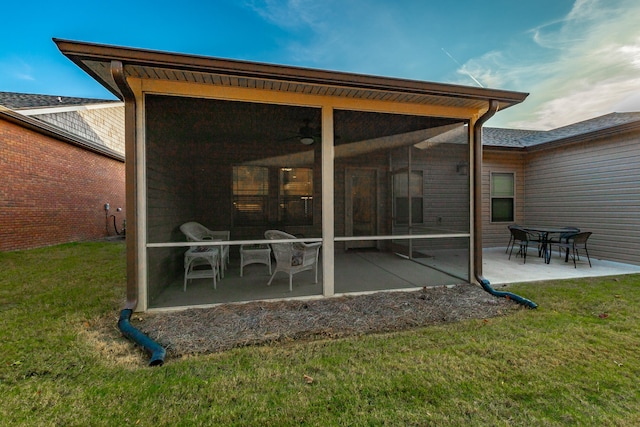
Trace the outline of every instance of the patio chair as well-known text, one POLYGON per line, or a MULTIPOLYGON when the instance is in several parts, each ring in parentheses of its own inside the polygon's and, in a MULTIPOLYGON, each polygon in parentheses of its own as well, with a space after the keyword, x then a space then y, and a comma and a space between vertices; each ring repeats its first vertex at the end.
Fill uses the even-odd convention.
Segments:
MULTIPOLYGON (((186 222, 180 226, 180 229, 187 238, 187 241, 195 242, 206 241, 230 241, 230 231, 214 231, 209 229, 197 222, 186 222)), ((229 245, 224 245, 217 247, 221 252, 219 259, 219 273, 223 279, 224 277, 224 271, 229 262, 229 245)))
POLYGON ((573 259, 574 264, 574 268, 577 268, 576 259, 579 260, 579 249, 583 249, 587 257, 590 268, 592 267, 589 256, 587 246, 587 242, 589 238, 592 234, 592 232, 581 232, 567 237, 567 238, 564 242, 560 241, 555 241, 550 244, 553 246, 558 246, 559 251, 563 249, 567 250, 571 255, 573 259))
POLYGON ((505 253, 509 253, 510 248, 511 248, 514 243, 513 233, 511 233, 511 230, 514 228, 522 228, 522 227, 516 224, 512 224, 514 225, 509 225, 508 228, 510 232, 510 239, 507 246, 505 253))
MULTIPOLYGON (((569 239, 579 232, 580 232, 580 229, 576 227, 565 227, 566 231, 560 234, 556 237, 550 237, 548 242, 550 247, 549 249, 551 253, 551 246, 555 245, 558 243, 568 243, 569 239)), ((566 253, 566 259, 568 262, 569 252, 569 248, 565 247, 566 253)), ((558 251, 560 256, 561 256, 562 247, 558 247, 558 251)))
POLYGON ((519 249, 516 255, 521 254, 526 265, 526 259, 529 241, 530 241, 528 233, 522 229, 514 227, 510 229, 512 236, 513 242, 511 246, 511 250, 509 253, 509 260, 510 260, 515 244, 519 244, 519 249))
MULTIPOLYGON (((269 286, 278 272, 286 272, 289 276, 289 291, 292 292, 292 279, 293 275, 303 271, 315 269, 315 283, 318 283, 318 274, 317 272, 319 252, 321 246, 321 242, 313 243, 292 242, 290 243, 282 242, 284 243, 270 243, 270 245, 276 261, 275 269, 267 285, 269 286)), ((265 232, 265 238, 271 240, 296 239, 296 237, 282 231, 276 230, 269 230, 265 232)))

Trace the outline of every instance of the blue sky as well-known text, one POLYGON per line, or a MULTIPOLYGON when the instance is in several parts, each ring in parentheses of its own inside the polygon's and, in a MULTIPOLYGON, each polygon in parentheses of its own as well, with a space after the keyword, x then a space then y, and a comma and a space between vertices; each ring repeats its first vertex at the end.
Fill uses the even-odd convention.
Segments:
POLYGON ((50 39, 59 38, 132 47, 439 82, 529 92, 529 98, 522 104, 499 113, 487 125, 532 129, 550 129, 616 111, 640 111, 640 2, 636 0, 454 0, 241 0, 117 2, 57 1, 32 0, 26 3, 10 2, 3 6, 3 24, 0 29, 0 91, 113 99, 112 95, 62 55, 50 39))

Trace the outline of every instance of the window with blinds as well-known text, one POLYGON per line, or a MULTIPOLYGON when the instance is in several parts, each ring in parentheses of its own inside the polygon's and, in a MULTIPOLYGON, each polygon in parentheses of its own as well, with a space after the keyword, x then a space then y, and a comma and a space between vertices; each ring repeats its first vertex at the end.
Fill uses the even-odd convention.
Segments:
POLYGON ((313 170, 310 168, 294 168, 282 167, 279 173, 279 221, 284 224, 297 225, 313 225, 313 170))
POLYGON ((514 215, 515 199, 515 178, 514 173, 491 173, 491 222, 513 222, 515 217, 514 215))
POLYGON ((234 225, 262 225, 268 222, 269 171, 268 167, 253 166, 235 166, 233 169, 233 221, 234 225))

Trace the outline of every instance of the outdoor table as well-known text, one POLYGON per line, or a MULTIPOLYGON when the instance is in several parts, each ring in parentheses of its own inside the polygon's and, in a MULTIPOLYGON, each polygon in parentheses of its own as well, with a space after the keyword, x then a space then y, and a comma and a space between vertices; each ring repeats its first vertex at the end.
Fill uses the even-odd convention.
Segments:
MULTIPOLYGON (((537 233, 540 238, 541 250, 545 263, 549 264, 551 255, 550 246, 550 240, 549 236, 553 234, 561 234, 569 232, 573 232, 578 233, 580 230, 574 227, 541 226, 525 226, 521 226, 521 228, 528 233, 537 233)), ((568 262, 569 250, 567 249, 565 258, 565 262, 568 262)))

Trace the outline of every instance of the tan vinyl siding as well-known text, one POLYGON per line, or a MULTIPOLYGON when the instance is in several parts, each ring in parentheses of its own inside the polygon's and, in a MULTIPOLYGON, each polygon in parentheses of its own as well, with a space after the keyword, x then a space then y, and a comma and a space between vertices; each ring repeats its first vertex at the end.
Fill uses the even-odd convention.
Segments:
POLYGON ((590 255, 596 258, 640 264, 640 139, 638 135, 626 134, 619 136, 530 153, 527 158, 526 177, 525 222, 547 225, 576 226, 585 231, 594 232, 589 241, 590 255))
POLYGON ((508 225, 524 222, 525 216, 525 166, 524 153, 510 152, 503 152, 489 151, 485 149, 483 155, 482 191, 483 247, 487 248, 492 247, 506 247, 509 240, 509 236, 508 225), (490 175, 497 172, 502 173, 514 173, 515 179, 514 222, 491 222, 490 175))

